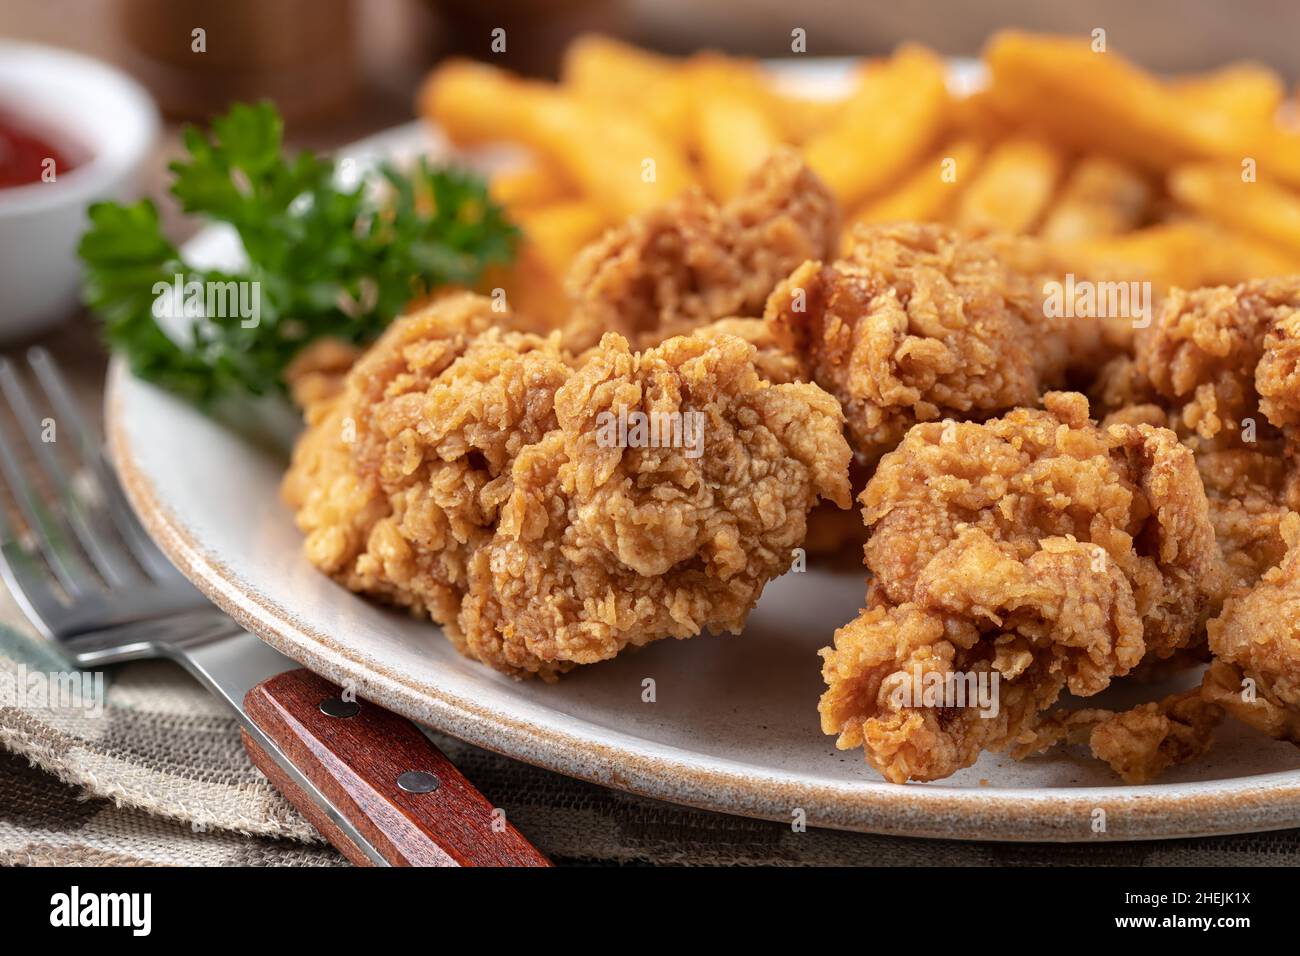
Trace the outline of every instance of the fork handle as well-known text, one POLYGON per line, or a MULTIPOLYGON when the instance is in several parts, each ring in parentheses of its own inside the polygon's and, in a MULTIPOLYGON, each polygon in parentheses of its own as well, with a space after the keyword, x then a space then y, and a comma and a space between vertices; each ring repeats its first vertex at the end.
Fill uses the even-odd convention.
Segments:
MULTIPOLYGON (((344 701, 339 687, 303 668, 281 673, 251 688, 244 701, 246 714, 298 769, 390 864, 402 866, 551 866, 548 860, 518 832, 413 723, 367 700, 344 701)), ((350 861, 361 866, 372 862, 245 731, 243 743, 255 765, 350 861)))

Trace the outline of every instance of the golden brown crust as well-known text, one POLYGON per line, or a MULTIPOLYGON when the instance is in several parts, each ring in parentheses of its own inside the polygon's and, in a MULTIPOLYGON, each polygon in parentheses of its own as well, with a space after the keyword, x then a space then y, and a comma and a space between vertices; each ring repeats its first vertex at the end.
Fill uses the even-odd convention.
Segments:
POLYGON ((288 386, 292 400, 297 407, 306 411, 316 404, 332 400, 343 390, 345 377, 361 352, 355 345, 336 339, 329 338, 316 341, 306 347, 289 363, 283 374, 284 382, 288 386))
POLYGON ((1295 357, 1300 346, 1300 323, 1295 314, 1300 305, 1300 277, 1255 280, 1233 287, 1222 286, 1193 290, 1171 289, 1154 323, 1137 337, 1137 367, 1160 395, 1177 407, 1182 425, 1206 440, 1224 433, 1237 437, 1250 421, 1260 428, 1259 414, 1276 428, 1295 422, 1297 409, 1295 357))
POLYGON ((1013 754, 1019 759, 1045 750, 1060 743, 1087 743, 1093 756, 1106 763, 1127 783, 1140 784, 1150 782, 1170 767, 1195 760, 1210 749, 1215 729, 1223 719, 1224 709, 1203 698, 1198 687, 1156 701, 1144 703, 1122 712, 1094 709, 1057 712, 1044 719, 1034 732, 1019 742, 1013 754))
POLYGON ((1300 471, 1295 467, 1294 402, 1300 389, 1294 370, 1300 331, 1296 310, 1300 303, 1300 276, 1247 282, 1237 286, 1170 291, 1152 326, 1139 334, 1134 360, 1118 359, 1101 372, 1092 388, 1113 411, 1106 421, 1141 419, 1166 422, 1193 451, 1207 494, 1217 539, 1236 587, 1249 587, 1286 551, 1278 530, 1282 517, 1300 504, 1300 471))
POLYGON ((594 345, 605 331, 619 332, 641 349, 728 316, 758 316, 773 287, 803 261, 829 256, 838 236, 838 207, 829 192, 792 149, 779 149, 760 167, 746 190, 731 202, 721 207, 696 190, 611 230, 578 254, 565 284, 575 308, 566 332, 567 341, 578 351, 594 345))
POLYGON ((1006 265, 992 244, 939 225, 896 224, 858 228, 849 255, 832 265, 808 261, 779 286, 768 301, 765 316, 778 343, 803 358, 806 376, 837 396, 845 410, 851 442, 860 459, 869 465, 898 443, 907 428, 919 421, 982 418, 1019 406, 1035 405, 1043 388, 1060 382, 1072 350, 1064 319, 1049 318, 1043 309, 1041 292, 1028 276, 1006 265))
POLYGON ((1208 624, 1209 643, 1215 659, 1203 682, 1203 692, 1206 699, 1218 704, 1239 720, 1271 736, 1300 744, 1300 515, 1289 513, 1279 525, 1288 549, 1281 563, 1264 574, 1256 587, 1244 589, 1224 603, 1222 613, 1208 624))
POLYGON ((760 375, 775 385, 800 381, 801 368, 798 358, 784 349, 774 338, 769 327, 762 319, 730 317, 718 320, 695 330, 691 334, 698 338, 708 339, 721 334, 737 336, 756 348, 755 363, 760 375))
POLYGON ((871 609, 836 633, 835 646, 823 652, 828 689, 820 706, 824 731, 839 735, 839 747, 864 746, 867 759, 891 780, 936 779, 972 763, 982 749, 1007 749, 1027 734, 1064 689, 1081 696, 1097 693, 1148 655, 1167 656, 1191 642, 1221 602, 1225 579, 1192 456, 1172 432, 1145 425, 1118 425, 1103 431, 1089 421, 1087 401, 1078 394, 1048 393, 1044 411, 1018 409, 987 423, 918 424, 882 462, 860 498, 871 533, 865 559, 872 576, 871 609), (924 673, 999 675, 1000 711, 994 719, 969 709, 896 706, 885 691, 919 667, 924 673))
POLYGON ((285 498, 296 508, 310 561, 349 587, 430 615, 464 653, 514 675, 551 678, 577 664, 607 659, 626 646, 724 628, 737 631, 768 580, 786 570, 805 533, 806 514, 820 496, 849 506, 848 450, 836 401, 812 384, 770 384, 759 375, 754 345, 728 333, 674 338, 638 354, 619 335, 607 335, 577 369, 557 338, 502 330, 487 300, 469 295, 447 298, 394 324, 348 375, 346 391, 316 417, 301 440, 284 483, 285 498), (680 439, 652 446, 606 442, 602 412, 678 415, 680 439), (697 446, 686 432, 688 417, 701 430, 697 446))

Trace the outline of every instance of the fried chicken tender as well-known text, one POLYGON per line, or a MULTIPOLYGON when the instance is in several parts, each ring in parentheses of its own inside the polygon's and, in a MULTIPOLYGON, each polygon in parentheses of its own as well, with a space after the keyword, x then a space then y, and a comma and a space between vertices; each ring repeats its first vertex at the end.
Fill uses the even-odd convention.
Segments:
POLYGON ((939 779, 973 763, 983 749, 1004 750, 1033 737, 1041 716, 1066 689, 1079 697, 1096 694, 1151 653, 1165 658, 1189 643, 1221 600, 1226 581, 1192 456, 1171 431, 1145 425, 1117 425, 1103 431, 1090 421, 1086 398, 1074 393, 1047 393, 1042 411, 1022 408, 985 423, 926 423, 913 426, 897 449, 885 455, 860 498, 871 533, 864 553, 873 578, 867 611, 835 634, 834 646, 823 651, 827 689, 820 703, 823 731, 837 736, 840 749, 863 746, 867 760, 891 781, 939 779), (946 682, 997 679, 997 714, 988 716, 969 706, 920 707, 897 694, 900 687, 929 675, 946 682))
POLYGON ((676 337, 640 354, 612 333, 577 366, 558 337, 503 330, 487 299, 461 294, 398 320, 355 365, 335 401, 314 405, 282 490, 296 511, 309 561, 348 587, 433 617, 462 653, 515 676, 555 677, 573 666, 613 658, 623 647, 715 629, 738 632, 766 582, 786 570, 805 533, 807 511, 822 497, 849 506, 848 462, 840 411, 834 399, 810 383, 772 384, 759 376, 754 346, 732 334, 676 337), (634 412, 677 427, 657 441, 621 441, 615 432, 618 417, 631 422, 634 412))
POLYGON ((578 254, 565 284, 575 309, 566 331, 570 344, 579 351, 599 341, 603 332, 615 330, 641 349, 722 318, 759 315, 767 297, 780 280, 805 261, 829 256, 839 235, 839 207, 825 186, 803 163, 795 151, 784 148, 773 153, 756 172, 744 192, 722 207, 696 189, 608 232, 578 254))
POLYGON ((1281 523, 1280 532, 1288 548, 1280 564, 1266 572, 1254 588, 1242 591, 1226 601, 1221 614, 1208 623, 1209 644, 1215 658, 1204 678, 1202 691, 1206 699, 1223 707, 1230 715, 1270 736, 1300 744, 1300 515, 1289 513, 1281 523))
POLYGON ((1154 324, 1137 338, 1138 368, 1160 395, 1177 404, 1181 424, 1205 440, 1226 432, 1235 435, 1260 413, 1275 427, 1284 428, 1300 422, 1300 276, 1250 281, 1234 287, 1221 286, 1194 290, 1171 289, 1154 324))
POLYGON ((1045 387, 1060 384, 1079 333, 1066 327, 1073 321, 1046 316, 1040 290, 1029 276, 1005 264, 994 244, 933 223, 859 227, 849 256, 833 264, 806 262, 774 291, 764 313, 777 342, 803 359, 805 377, 834 394, 845 408, 851 443, 860 460, 869 466, 899 442, 908 428, 919 421, 983 418, 1020 406, 1034 406, 1045 387))
POLYGON ((719 320, 697 329, 691 333, 695 337, 707 340, 722 334, 739 337, 755 347, 755 365, 761 377, 774 384, 782 384, 800 381, 800 365, 797 358, 785 350, 775 341, 768 326, 761 319, 732 317, 719 320))
POLYGON ((1146 400, 1160 404, 1170 425, 1193 450, 1209 499, 1218 542, 1238 587, 1247 587, 1280 561, 1286 549, 1279 530, 1281 520, 1300 505, 1300 468, 1295 467, 1300 414, 1300 277, 1251 281, 1237 286, 1171 291, 1153 325, 1138 336, 1134 375, 1148 395, 1146 400))
POLYGON ((307 409, 320 402, 329 402, 341 392, 346 374, 355 362, 360 350, 356 346, 338 339, 326 338, 314 342, 306 347, 289 363, 284 372, 284 379, 294 403, 298 408, 307 409))
POLYGON ((1093 756, 1105 762, 1128 784, 1143 784, 1154 779, 1170 767, 1195 760, 1209 750, 1213 742, 1214 731, 1224 717, 1223 708, 1203 698, 1198 687, 1120 712, 1093 709, 1059 712, 1044 720, 1032 737, 1018 744, 1013 753, 1018 759, 1042 751, 1063 742, 1087 743, 1093 756))

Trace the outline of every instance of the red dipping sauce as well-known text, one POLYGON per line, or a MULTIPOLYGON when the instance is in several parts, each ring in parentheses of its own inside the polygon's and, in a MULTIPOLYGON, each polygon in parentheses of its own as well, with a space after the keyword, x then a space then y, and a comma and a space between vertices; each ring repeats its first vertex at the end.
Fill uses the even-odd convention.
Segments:
POLYGON ((44 181, 49 159, 53 161, 52 173, 57 177, 71 171, 76 166, 65 151, 51 144, 39 134, 31 130, 20 122, 0 112, 0 189, 19 187, 44 181))

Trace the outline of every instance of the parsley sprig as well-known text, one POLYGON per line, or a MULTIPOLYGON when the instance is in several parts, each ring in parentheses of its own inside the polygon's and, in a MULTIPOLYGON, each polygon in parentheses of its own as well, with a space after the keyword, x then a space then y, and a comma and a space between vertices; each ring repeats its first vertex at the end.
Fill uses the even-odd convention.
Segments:
POLYGON ((421 159, 409 173, 381 165, 382 189, 364 181, 349 189, 337 186, 333 161, 304 152, 290 158, 283 154, 282 123, 273 105, 238 105, 213 122, 210 134, 188 127, 184 133, 186 156, 169 166, 175 177, 171 190, 186 212, 234 227, 246 253, 247 267, 234 272, 195 267, 163 235, 156 207, 147 200, 132 204, 98 203, 89 208, 91 226, 78 247, 86 268, 84 300, 102 318, 109 347, 127 357, 134 373, 204 406, 232 397, 273 394, 283 389, 281 372, 307 343, 326 336, 361 344, 373 340, 410 300, 446 284, 473 286, 490 264, 510 261, 518 233, 488 196, 484 181, 465 171, 433 168, 421 159), (251 328, 238 316, 205 318, 170 331, 155 315, 158 284, 173 285, 178 274, 184 283, 258 282, 260 320, 251 328))

